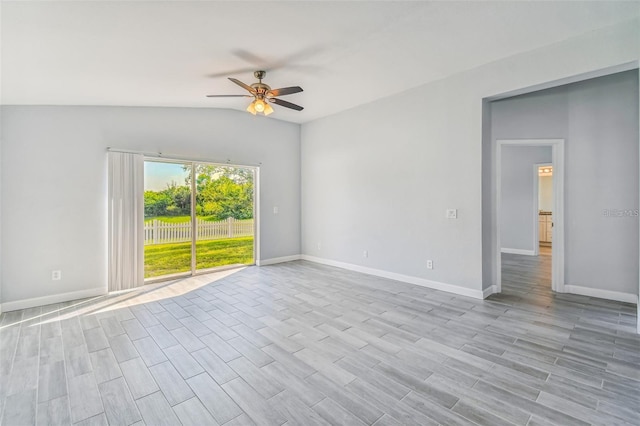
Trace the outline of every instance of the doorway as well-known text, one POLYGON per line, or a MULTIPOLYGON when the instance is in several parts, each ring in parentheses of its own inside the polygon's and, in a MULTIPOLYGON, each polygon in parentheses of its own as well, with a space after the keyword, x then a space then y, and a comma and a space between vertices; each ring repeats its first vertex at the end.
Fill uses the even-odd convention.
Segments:
POLYGON ((526 232, 529 245, 514 250, 505 245, 513 216, 506 210, 503 198, 503 175, 507 172, 503 163, 503 157, 508 149, 531 147, 551 147, 551 162, 549 163, 554 175, 552 182, 552 205, 553 219, 550 232, 550 239, 553 243, 550 247, 551 254, 550 271, 552 291, 564 292, 564 183, 563 179, 564 159, 564 139, 538 139, 536 140, 496 140, 496 203, 494 207, 496 214, 496 226, 495 235, 497 246, 495 262, 496 268, 496 287, 494 292, 502 292, 503 268, 503 254, 537 256, 540 251, 540 224, 538 190, 539 182, 537 168, 532 180, 530 165, 525 171, 528 180, 534 189, 529 195, 521 193, 520 198, 528 198, 530 204, 527 215, 530 219, 526 219, 531 229, 530 233, 526 232))
POLYGON ((536 251, 540 256, 552 256, 553 226, 553 167, 551 163, 534 165, 534 181, 537 183, 535 192, 537 196, 536 202, 536 207, 534 211, 538 219, 536 251))
POLYGON ((146 157, 144 165, 144 259, 146 283, 205 273, 224 268, 255 264, 256 241, 256 190, 257 171, 254 167, 187 161, 177 161, 146 157))

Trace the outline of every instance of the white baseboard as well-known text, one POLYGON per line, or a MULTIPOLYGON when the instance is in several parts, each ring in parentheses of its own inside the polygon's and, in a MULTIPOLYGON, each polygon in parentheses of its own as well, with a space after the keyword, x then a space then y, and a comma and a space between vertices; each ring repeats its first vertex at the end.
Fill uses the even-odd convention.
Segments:
POLYGON ((513 248, 501 248, 501 253, 513 254, 522 255, 535 256, 536 254, 534 250, 515 249, 513 248))
POLYGON ((492 285, 487 288, 483 290, 483 299, 486 298, 492 294, 497 293, 497 287, 496 285, 492 285))
POLYGON ((581 295, 629 303, 636 304, 638 303, 638 297, 634 294, 620 292, 593 288, 573 285, 565 285, 564 289, 566 293, 576 294, 581 295))
POLYGON ((83 290, 45 296, 2 303, 2 312, 5 312, 58 303, 79 299, 104 295, 108 293, 106 287, 100 287, 83 290))
POLYGON ((300 260, 302 256, 298 255, 290 255, 292 256, 287 256, 275 258, 267 259, 263 259, 256 262, 256 265, 261 266, 271 265, 274 264, 287 262, 291 261, 300 260))
POLYGON ((484 299, 483 291, 479 290, 470 289, 458 286, 425 279, 377 269, 362 266, 303 254, 300 259, 322 264, 362 273, 381 277, 438 290, 478 299, 484 299))
MULTIPOLYGON (((628 293, 605 290, 573 285, 564 285, 564 293, 574 294, 610 300, 625 302, 634 304, 638 304, 638 296, 628 293)), ((497 286, 493 285, 484 290, 483 294, 485 298, 494 293, 497 293, 497 286)))

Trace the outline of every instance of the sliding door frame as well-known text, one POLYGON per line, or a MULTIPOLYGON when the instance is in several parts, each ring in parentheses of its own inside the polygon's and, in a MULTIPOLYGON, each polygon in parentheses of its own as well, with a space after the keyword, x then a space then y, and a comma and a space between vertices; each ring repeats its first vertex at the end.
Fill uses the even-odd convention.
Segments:
POLYGON ((192 161, 190 170, 191 172, 191 203, 190 201, 191 229, 191 275, 195 275, 197 268, 196 250, 197 234, 197 228, 196 205, 197 190, 196 179, 196 163, 192 161))
MULTIPOLYGON (((144 280, 144 284, 149 284, 181 278, 206 274, 227 269, 237 268, 239 266, 233 265, 222 266, 198 271, 197 266, 196 249, 197 235, 196 202, 197 191, 196 180, 196 165, 202 164, 207 165, 248 169, 253 171, 253 263, 244 266, 252 266, 258 264, 259 252, 259 232, 260 228, 259 211, 259 184, 260 166, 242 165, 202 160, 192 160, 181 158, 158 157, 145 155, 143 161, 190 165, 191 171, 191 197, 190 210, 192 230, 191 247, 191 270, 187 272, 149 278, 144 280)), ((143 246, 140 250, 144 250, 143 246)))

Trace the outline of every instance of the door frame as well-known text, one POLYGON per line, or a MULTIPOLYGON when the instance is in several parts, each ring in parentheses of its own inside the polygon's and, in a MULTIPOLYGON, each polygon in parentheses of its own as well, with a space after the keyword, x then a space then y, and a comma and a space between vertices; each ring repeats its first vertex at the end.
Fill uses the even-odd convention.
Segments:
MULTIPOLYGON (((497 244, 495 260, 496 274, 495 293, 500 293, 502 289, 501 232, 501 204, 502 150, 503 146, 530 147, 541 147, 548 146, 552 148, 552 166, 554 171, 553 188, 553 210, 555 218, 552 230, 552 290, 561 293, 565 292, 565 279, 564 257, 565 253, 564 220, 564 172, 565 162, 564 157, 565 139, 497 139, 496 144, 496 167, 495 202, 494 209, 496 215, 495 240, 497 244)), ((537 205, 537 190, 534 194, 536 198, 535 205, 537 205)), ((535 186, 537 189, 537 179, 535 179, 535 186)), ((537 226, 533 229, 537 231, 537 226)), ((537 242, 537 232, 535 240, 537 242)))
MULTIPOLYGON (((253 190, 253 218, 254 222, 253 227, 253 263, 242 266, 250 266, 257 265, 260 253, 259 246, 260 223, 259 216, 259 186, 260 166, 244 165, 217 162, 199 159, 192 159, 163 157, 148 155, 144 155, 143 161, 191 165, 191 207, 190 211, 192 226, 192 236, 197 235, 196 227, 197 227, 195 211, 196 206, 195 199, 196 195, 195 164, 202 164, 229 167, 234 167, 248 169, 252 170, 254 175, 253 190)), ((198 271, 196 268, 196 239, 192 237, 191 246, 191 270, 187 272, 172 274, 165 276, 155 277, 144 279, 144 284, 151 284, 164 281, 206 274, 232 268, 236 268, 237 266, 227 265, 198 271)))

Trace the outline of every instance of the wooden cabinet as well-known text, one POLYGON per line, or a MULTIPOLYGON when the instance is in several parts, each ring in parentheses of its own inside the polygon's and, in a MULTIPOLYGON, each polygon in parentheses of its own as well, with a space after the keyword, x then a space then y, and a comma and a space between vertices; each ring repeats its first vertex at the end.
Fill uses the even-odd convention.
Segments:
POLYGON ((542 243, 552 243, 552 233, 553 223, 551 214, 539 214, 539 241, 542 243))

